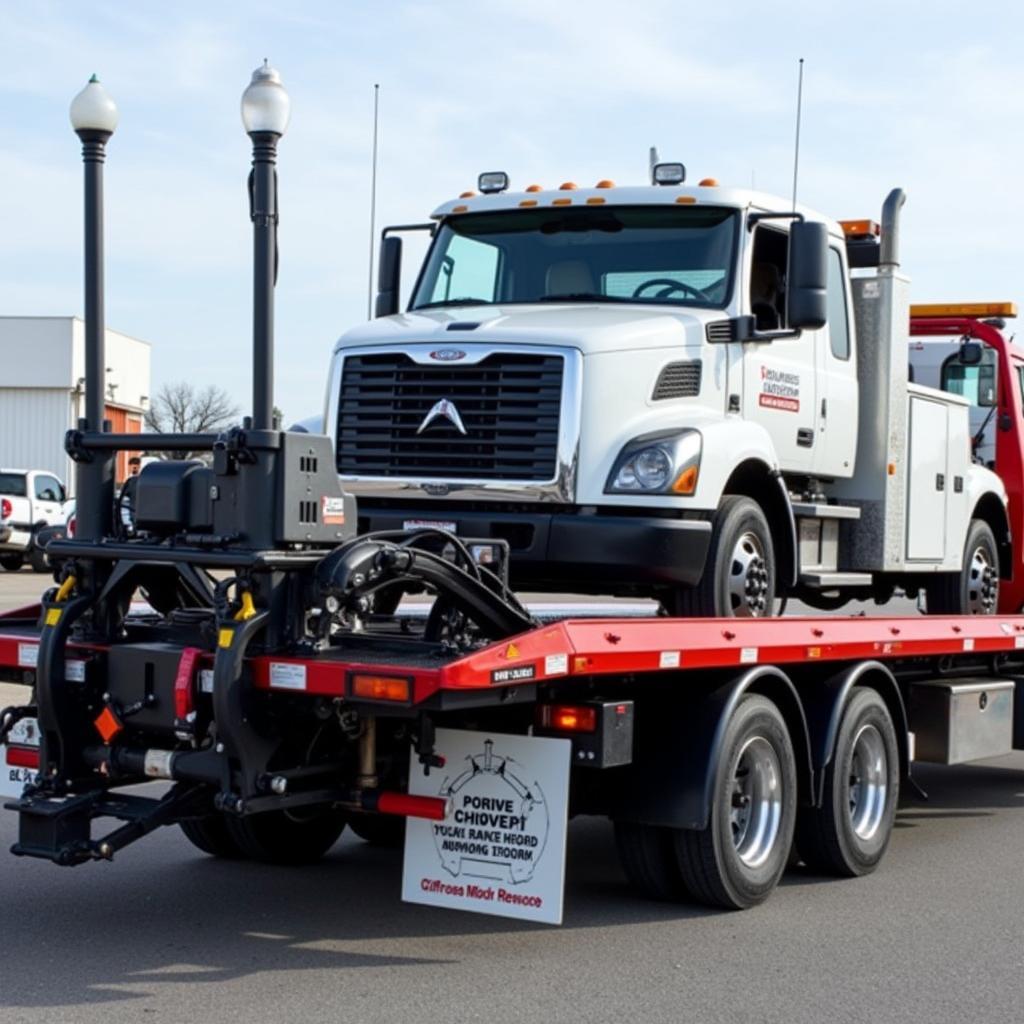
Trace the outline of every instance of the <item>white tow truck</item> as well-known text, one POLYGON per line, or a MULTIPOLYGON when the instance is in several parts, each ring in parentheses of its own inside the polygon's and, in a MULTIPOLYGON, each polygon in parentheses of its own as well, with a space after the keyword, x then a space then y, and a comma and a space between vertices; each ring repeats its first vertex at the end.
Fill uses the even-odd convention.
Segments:
POLYGON ((818 608, 837 607, 853 597, 886 601, 895 590, 926 592, 929 611, 994 613, 1000 573, 1008 574, 1010 542, 1004 486, 992 472, 972 460, 967 400, 908 380, 909 284, 898 264, 898 219, 905 195, 895 189, 886 200, 881 229, 869 221, 838 222, 775 196, 717 185, 711 178, 689 187, 681 164, 658 164, 649 185, 509 189, 506 174, 481 175, 479 190, 438 207, 430 224, 384 230, 376 319, 343 335, 334 350, 326 412, 344 488, 357 496, 361 529, 392 529, 427 522, 470 536, 508 541, 514 586, 654 596, 674 615, 771 615, 778 597, 793 595, 818 608), (406 311, 398 311, 403 231, 428 230, 433 240, 406 311))
POLYGON ((8 571, 18 571, 27 560, 36 572, 46 572, 49 567, 43 546, 36 542, 40 531, 48 527, 62 525, 67 520, 69 505, 64 484, 54 475, 46 471, 7 469, 0 468, 0 567, 8 571))

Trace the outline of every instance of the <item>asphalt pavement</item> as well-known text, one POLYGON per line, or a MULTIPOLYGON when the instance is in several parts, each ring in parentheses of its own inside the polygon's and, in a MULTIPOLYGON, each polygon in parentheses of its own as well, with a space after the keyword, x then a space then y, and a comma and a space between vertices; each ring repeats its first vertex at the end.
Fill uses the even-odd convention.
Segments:
MULTIPOLYGON (((766 905, 742 914, 647 902, 630 891, 617 864, 611 828, 604 820, 578 819, 570 825, 564 926, 552 928, 403 904, 399 900, 401 854, 370 847, 346 833, 321 865, 289 869, 211 859, 197 852, 176 829, 163 829, 107 862, 70 869, 0 855, 0 1022, 189 1021, 246 1022, 523 1022, 828 1022, 1017 1023, 1024 1019, 1024 893, 1020 875, 1024 837, 1024 753, 980 765, 945 768, 920 766, 915 773, 930 799, 903 805, 887 858, 871 877, 836 882, 793 870, 766 905)), ((42 577, 0 575, 0 608, 14 607, 35 595, 42 577)), ((15 817, 0 811, 0 851, 15 840, 15 817)))

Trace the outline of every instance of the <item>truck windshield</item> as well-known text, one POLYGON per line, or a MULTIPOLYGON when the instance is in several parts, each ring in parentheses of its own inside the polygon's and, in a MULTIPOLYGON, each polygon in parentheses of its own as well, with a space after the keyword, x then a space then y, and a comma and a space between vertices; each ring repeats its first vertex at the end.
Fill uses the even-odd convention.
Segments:
POLYGON ((439 228, 410 305, 411 310, 464 305, 586 301, 722 308, 730 301, 739 220, 735 209, 657 206, 524 210, 448 217, 439 228))
POLYGON ((19 497, 27 497, 26 480, 25 474, 20 473, 0 472, 0 494, 4 494, 19 497))

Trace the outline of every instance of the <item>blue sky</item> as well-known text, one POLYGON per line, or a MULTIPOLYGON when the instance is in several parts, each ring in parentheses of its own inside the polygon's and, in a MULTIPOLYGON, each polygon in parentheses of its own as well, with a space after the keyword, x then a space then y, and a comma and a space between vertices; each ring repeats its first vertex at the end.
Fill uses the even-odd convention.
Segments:
POLYGON ((81 313, 80 155, 66 115, 70 100, 94 70, 117 101, 122 119, 108 150, 107 324, 153 342, 154 383, 183 379, 224 385, 243 408, 249 406, 250 234, 244 187, 250 155, 237 107, 250 73, 265 55, 279 69, 292 100, 292 123, 280 149, 281 267, 278 291, 276 398, 289 421, 320 411, 330 346, 342 330, 365 319, 372 85, 382 83, 379 223, 421 221, 435 205, 473 184, 479 170, 506 168, 517 186, 612 178, 622 184, 643 182, 649 145, 687 164, 690 174, 789 194, 797 58, 807 59, 800 199, 836 217, 876 216, 887 190, 898 184, 908 192, 902 245, 916 301, 1024 299, 1024 206, 1019 193, 1024 154, 1024 13, 1016 5, 944 3, 660 2, 393 2, 48 3, 0 1, 0 314, 53 315, 81 313))

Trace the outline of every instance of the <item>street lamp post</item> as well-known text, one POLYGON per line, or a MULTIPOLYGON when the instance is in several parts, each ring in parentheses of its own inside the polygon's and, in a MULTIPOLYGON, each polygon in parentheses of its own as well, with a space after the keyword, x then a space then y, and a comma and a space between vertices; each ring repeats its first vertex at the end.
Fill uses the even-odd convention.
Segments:
MULTIPOLYGON (((70 106, 70 123, 81 141, 84 167, 84 213, 85 419, 78 427, 87 431, 102 431, 105 402, 105 350, 103 215, 103 168, 106 144, 118 123, 118 110, 94 74, 85 87, 75 97, 70 106)), ((109 531, 113 504, 113 455, 95 452, 92 461, 79 462, 77 469, 77 537, 88 540, 99 540, 109 531)))
POLYGON ((280 76, 266 61, 253 72, 251 81, 242 96, 241 110, 244 127, 253 143, 253 167, 250 179, 250 212, 254 227, 253 360, 253 429, 258 430, 273 430, 273 320, 277 254, 277 188, 275 164, 277 144, 287 128, 290 110, 289 98, 281 83, 280 76))

